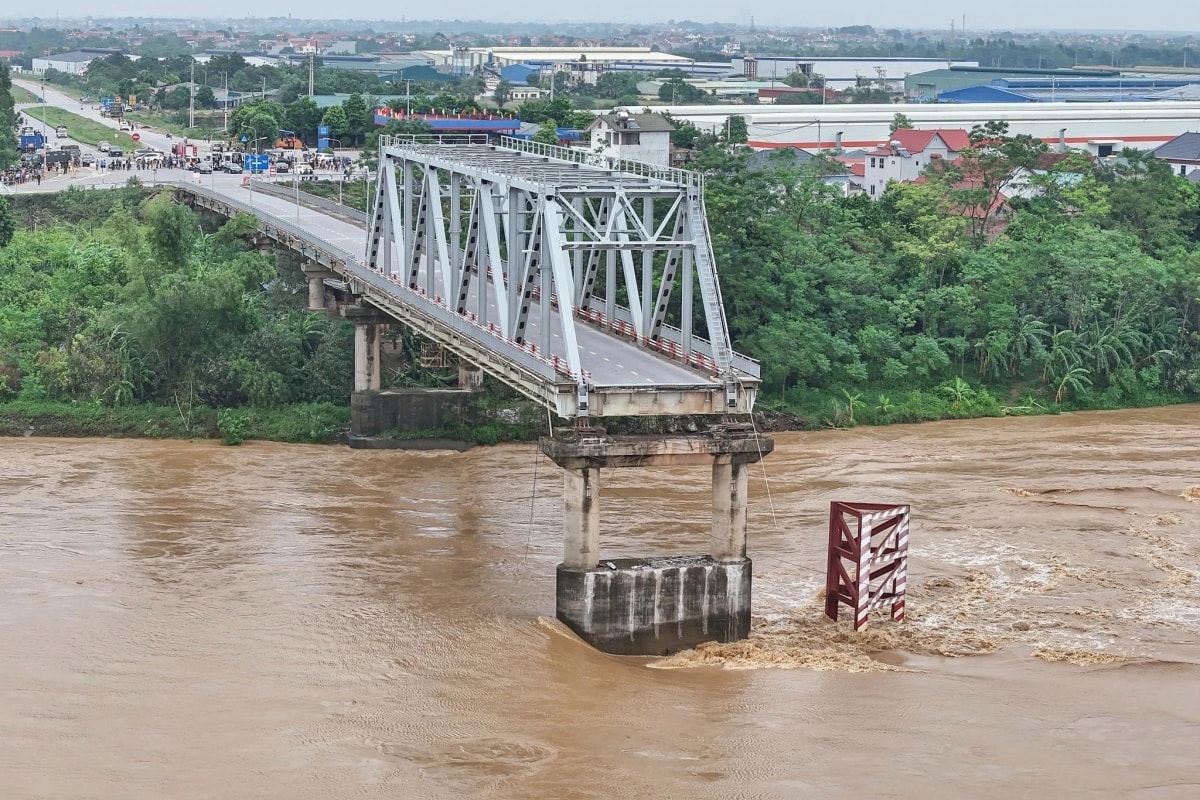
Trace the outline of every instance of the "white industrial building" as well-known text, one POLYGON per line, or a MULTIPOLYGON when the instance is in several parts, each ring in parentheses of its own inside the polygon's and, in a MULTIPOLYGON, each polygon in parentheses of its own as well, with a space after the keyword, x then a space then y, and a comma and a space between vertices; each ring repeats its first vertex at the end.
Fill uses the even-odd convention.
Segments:
MULTIPOLYGON (((86 73, 88 66, 92 61, 111 55, 120 54, 120 50, 90 49, 85 48, 78 51, 51 55, 44 57, 36 57, 31 60, 31 71, 35 74, 42 74, 48 69, 52 69, 72 75, 82 75, 86 73)), ((126 57, 136 61, 140 56, 127 55, 126 57)))
POLYGON ((827 88, 841 90, 865 83, 894 92, 903 92, 906 75, 952 66, 979 66, 977 61, 918 58, 785 57, 746 55, 732 59, 732 72, 745 78, 783 82, 788 75, 799 72, 806 76, 819 75, 823 77, 827 88))
MULTIPOLYGON (((992 120, 1008 122, 1011 135, 1026 134, 1053 144, 1064 144, 1101 155, 1105 149, 1116 151, 1124 147, 1151 149, 1195 128, 1200 117, 1200 102, 1154 102, 986 104, 839 104, 820 106, 741 105, 664 106, 655 108, 707 132, 721 132, 730 116, 740 115, 748 122, 748 145, 757 149, 791 146, 808 150, 874 148, 889 141, 890 128, 897 113, 902 113, 918 128, 960 128, 965 130, 992 120)), ((641 112, 641 107, 625 107, 630 112, 641 112)))
POLYGON ((660 68, 678 67, 683 69, 694 62, 691 58, 654 51, 646 47, 459 47, 448 50, 421 50, 420 55, 428 57, 436 66, 449 67, 455 74, 467 74, 479 67, 501 68, 517 64, 561 65, 576 64, 594 64, 598 70, 620 62, 636 62, 656 65, 660 68))

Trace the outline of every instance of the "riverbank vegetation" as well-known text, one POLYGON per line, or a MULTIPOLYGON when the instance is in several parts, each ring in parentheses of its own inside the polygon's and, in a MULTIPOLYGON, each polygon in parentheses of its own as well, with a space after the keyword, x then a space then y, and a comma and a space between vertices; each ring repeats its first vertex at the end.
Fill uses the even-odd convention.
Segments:
MULTIPOLYGON (((245 216, 229 219, 201 217, 163 191, 148 189, 131 180, 124 188, 103 191, 72 189, 59 194, 0 197, 0 376, 0 435, 124 436, 218 438, 231 445, 250 439, 319 443, 344 440, 349 427, 353 369, 353 324, 307 308, 307 281, 295 256, 254 248, 255 220, 245 216)), ((481 444, 532 438, 545 426, 543 413, 519 408, 510 390, 494 384, 476 400, 472 425, 423 434, 481 444)), ((417 337, 395 325, 385 338, 384 388, 453 385, 457 376, 454 364, 431 366, 417 337)), ((398 434, 393 438, 422 438, 422 434, 398 434)))
POLYGON ((209 224, 165 193, 151 192, 132 184, 112 191, 69 190, 60 194, 13 198, 9 215, 18 228, 0 258, 0 400, 9 433, 26 429, 155 436, 226 436, 226 428, 236 427, 234 438, 250 436, 298 441, 329 441, 345 433, 352 373, 352 326, 305 310, 306 284, 297 264, 253 248, 254 220, 244 217, 209 224))
POLYGON ((929 173, 921 183, 891 184, 878 202, 862 194, 848 198, 820 179, 820 169, 794 168, 790 159, 751 169, 748 154, 732 155, 716 146, 704 152, 700 165, 708 174, 707 207, 734 346, 763 361, 763 406, 798 414, 813 425, 838 426, 981 415, 1164 404, 1200 398, 1200 205, 1196 187, 1172 173, 1167 164, 1131 150, 1111 162, 1047 155, 1044 145, 1024 137, 1009 137, 1003 124, 993 123, 972 132, 972 145, 961 162, 929 173), (1013 174, 1029 175, 1017 192, 1013 174))

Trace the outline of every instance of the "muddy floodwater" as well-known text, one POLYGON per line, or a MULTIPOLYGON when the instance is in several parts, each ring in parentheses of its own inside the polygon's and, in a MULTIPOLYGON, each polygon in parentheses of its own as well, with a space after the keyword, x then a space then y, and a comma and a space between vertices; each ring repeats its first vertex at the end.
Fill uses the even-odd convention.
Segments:
MULTIPOLYGON (((1200 798, 1200 406, 785 434, 752 479, 749 548, 755 566, 753 638, 661 659, 622 659, 594 653, 554 621, 554 567, 561 558, 561 473, 528 445, 428 454, 254 443, 231 448, 200 441, 0 439, 0 799, 313 798, 1128 798, 1200 798), (828 504, 834 500, 907 501, 913 508, 907 623, 877 622, 859 635, 820 617, 828 504)), ((613 470, 602 474, 602 556, 704 553, 710 515, 708 470, 613 470)))

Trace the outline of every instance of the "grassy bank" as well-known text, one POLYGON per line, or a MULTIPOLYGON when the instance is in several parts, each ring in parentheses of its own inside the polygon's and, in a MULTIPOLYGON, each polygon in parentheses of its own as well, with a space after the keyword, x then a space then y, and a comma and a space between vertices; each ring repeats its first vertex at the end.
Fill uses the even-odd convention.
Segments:
POLYGON ((297 443, 333 443, 342 439, 349 427, 350 408, 328 404, 311 404, 274 408, 245 408, 222 410, 203 408, 186 409, 152 405, 109 407, 93 404, 12 402, 0 404, 0 435, 8 436, 182 438, 219 438, 231 444, 253 439, 297 443))
MULTIPOLYGON (((95 121, 56 107, 46 107, 45 112, 46 123, 51 129, 64 124, 67 128, 68 134, 73 140, 93 146, 102 141, 107 141, 128 150, 135 146, 129 132, 121 132, 95 121)), ((40 106, 35 112, 31 110, 26 114, 32 119, 42 121, 42 110, 40 106)), ((51 146, 55 142, 51 133, 51 146)))
POLYGON ((859 425, 882 425, 1003 416, 1031 416, 1079 411, 1112 410, 1166 406, 1194 402, 1190 397, 1176 392, 1147 390, 1137 386, 1112 386, 1100 391, 1085 389, 1059 403, 1046 387, 1016 384, 996 390, 974 385, 960 378, 924 389, 890 387, 876 390, 844 391, 802 389, 789 391, 785 399, 760 397, 757 410, 781 416, 786 422, 775 430, 794 429, 798 430, 853 427, 859 425))

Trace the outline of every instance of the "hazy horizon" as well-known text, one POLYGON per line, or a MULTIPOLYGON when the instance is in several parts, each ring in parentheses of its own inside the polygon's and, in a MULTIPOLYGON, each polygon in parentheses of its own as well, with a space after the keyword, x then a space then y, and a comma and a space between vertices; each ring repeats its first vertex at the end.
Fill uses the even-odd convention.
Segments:
MULTIPOLYGON (((752 14, 756 29, 787 28, 826 28, 868 24, 877 29, 944 30, 969 31, 1061 31, 1103 33, 1155 33, 1182 37, 1200 30, 1200 3, 1166 0, 1151 10, 1115 5, 1110 9, 1091 8, 1086 18, 1070 7, 1045 5, 1028 0, 1016 0, 1001 7, 974 7, 964 10, 962 3, 936 0, 916 8, 869 0, 852 9, 806 9, 804 13, 786 9, 756 8, 752 14)), ((611 0, 602 19, 592 7, 562 7, 537 20, 502 14, 502 6, 482 0, 459 0, 454 18, 423 18, 397 14, 392 17, 329 17, 329 3, 312 0, 295 0, 288 4, 289 14, 245 14, 246 4, 240 0, 211 0, 203 5, 203 13, 149 15, 144 0, 115 0, 102 4, 103 16, 94 15, 98 4, 81 0, 61 0, 43 8, 44 14, 3 19, 49 22, 64 19, 110 20, 119 18, 229 20, 286 18, 319 21, 427 24, 437 22, 546 25, 556 23, 587 24, 665 24, 671 20, 713 24, 749 26, 752 12, 741 12, 713 0, 660 0, 648 16, 646 3, 629 0, 611 0)))

